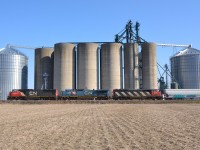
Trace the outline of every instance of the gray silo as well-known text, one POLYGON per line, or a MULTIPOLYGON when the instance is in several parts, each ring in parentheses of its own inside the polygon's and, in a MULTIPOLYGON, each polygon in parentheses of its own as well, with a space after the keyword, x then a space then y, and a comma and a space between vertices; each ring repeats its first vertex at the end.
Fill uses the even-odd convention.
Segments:
POLYGON ((28 58, 24 54, 17 50, 11 47, 7 46, 7 47, 0 50, 0 100, 6 100, 9 93, 11 91, 14 89, 27 89, 28 80, 27 82, 28 76, 28 58))
POLYGON ((179 88, 188 89, 199 89, 200 87, 200 51, 196 49, 192 48, 187 48, 179 52, 170 58, 171 65, 172 81, 173 82, 177 82, 179 86, 179 88))
POLYGON ((54 89, 56 89, 60 91, 62 91, 66 89, 75 89, 75 81, 76 77, 75 72, 75 46, 74 44, 66 43, 58 43, 54 45, 54 89))
POLYGON ((52 58, 53 48, 42 47, 44 48, 39 48, 35 49, 35 75, 34 88, 37 89, 44 89, 45 87, 46 86, 47 89, 53 89, 53 67, 52 58), (45 75, 47 75, 47 81, 46 83, 47 85, 45 85, 44 76, 45 75))
POLYGON ((154 43, 146 43, 142 44, 142 51, 141 49, 142 57, 142 89, 158 89, 157 82, 157 69, 156 52, 156 44, 154 43))
POLYGON ((125 89, 139 89, 139 78, 138 61, 138 44, 136 43, 127 43, 125 44, 124 45, 124 83, 125 89))
POLYGON ((110 94, 110 97, 112 94, 112 90, 115 89, 121 89, 122 87, 122 59, 121 54, 122 44, 118 43, 109 43, 105 44, 102 44, 101 46, 100 57, 101 68, 100 66, 101 78, 101 89, 109 90, 110 94))
POLYGON ((97 57, 98 51, 98 44, 94 43, 79 43, 77 47, 77 89, 98 89, 98 61, 97 57))

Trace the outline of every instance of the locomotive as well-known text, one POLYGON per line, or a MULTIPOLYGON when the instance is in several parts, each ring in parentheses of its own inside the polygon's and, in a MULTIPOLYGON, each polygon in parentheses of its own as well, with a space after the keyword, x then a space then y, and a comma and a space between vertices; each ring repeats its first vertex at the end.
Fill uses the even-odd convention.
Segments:
POLYGON ((98 90, 78 89, 67 89, 63 91, 59 92, 56 90, 42 90, 24 89, 17 89, 19 90, 14 90, 9 93, 8 100, 106 100, 110 99, 117 100, 122 100, 130 99, 128 100, 135 99, 160 99, 162 98, 161 93, 159 90, 132 90, 118 89, 114 89, 112 92, 112 96, 109 96, 109 90, 98 90))
POLYGON ((148 90, 140 90, 142 89, 134 90, 118 89, 114 89, 113 92, 113 96, 111 97, 115 100, 124 100, 139 99, 161 99, 162 97, 162 95, 160 91, 156 89, 148 90))
POLYGON ((9 95, 7 99, 10 100, 55 100, 57 99, 59 94, 58 95, 58 91, 54 89, 48 90, 42 90, 26 89, 16 89, 12 90, 9 94, 9 95))
POLYGON ((61 91, 60 95, 58 99, 63 100, 69 100, 74 99, 87 100, 85 99, 89 100, 93 99, 98 100, 108 100, 109 96, 109 91, 107 90, 96 90, 80 89, 76 89, 78 90, 72 89, 66 89, 65 91, 61 91))

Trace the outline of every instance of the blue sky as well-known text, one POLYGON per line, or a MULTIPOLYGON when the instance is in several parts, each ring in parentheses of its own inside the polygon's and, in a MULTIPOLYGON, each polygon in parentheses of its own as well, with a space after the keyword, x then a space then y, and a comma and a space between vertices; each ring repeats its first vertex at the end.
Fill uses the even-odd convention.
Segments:
MULTIPOLYGON (((62 42, 90 42, 101 41, 109 42, 114 40, 114 35, 123 29, 128 20, 137 21, 141 24, 140 29, 140 36, 148 41, 160 43, 192 44, 194 48, 200 49, 200 12, 199 8, 200 4, 200 0, 168 0, 164 1, 158 0, 89 0, 0 0, 0 18, 1 22, 0 31, 0 48, 4 48, 7 43, 14 45, 35 47, 46 46, 53 47, 55 43, 62 42)), ((169 63, 169 57, 176 51, 180 50, 180 48, 166 48, 158 47, 157 52, 157 60, 159 64, 164 65, 165 63, 169 63)), ((18 49, 29 57, 29 88, 33 88, 34 84, 34 50, 18 49)))

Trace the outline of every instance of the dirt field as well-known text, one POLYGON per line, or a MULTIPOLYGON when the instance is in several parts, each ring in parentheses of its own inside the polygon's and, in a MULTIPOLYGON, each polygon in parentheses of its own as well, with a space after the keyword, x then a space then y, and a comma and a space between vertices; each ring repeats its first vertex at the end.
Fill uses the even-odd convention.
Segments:
POLYGON ((35 105, 1 104, 0 107, 0 149, 49 149, 91 149, 95 150, 102 149, 148 149, 159 149, 187 150, 192 149, 200 150, 200 104, 51 104, 35 105))

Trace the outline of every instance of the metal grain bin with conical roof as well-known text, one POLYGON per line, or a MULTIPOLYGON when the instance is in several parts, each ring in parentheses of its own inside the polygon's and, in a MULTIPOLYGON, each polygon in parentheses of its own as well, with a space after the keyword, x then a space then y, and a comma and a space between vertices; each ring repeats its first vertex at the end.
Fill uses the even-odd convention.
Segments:
POLYGON ((157 82, 157 69, 156 52, 156 44, 154 43, 144 43, 143 45, 142 43, 142 48, 141 52, 142 56, 142 88, 145 89, 158 89, 157 82))
POLYGON ((139 89, 139 78, 138 61, 138 44, 136 43, 125 43, 124 46, 124 83, 125 89, 139 89))
POLYGON ((66 43, 56 43, 54 47, 54 89, 56 89, 60 91, 62 91, 66 89, 74 89, 75 87, 75 78, 76 80, 75 71, 75 46, 74 44, 66 43))
POLYGON ((177 82, 179 87, 179 88, 188 89, 199 89, 200 87, 200 51, 196 49, 189 47, 179 52, 170 58, 171 65, 172 81, 173 82, 177 82))
POLYGON ((77 89, 98 89, 98 58, 97 60, 98 44, 96 43, 79 43, 77 47, 77 89))
POLYGON ((27 87, 28 81, 27 83, 28 75, 28 57, 19 51, 9 46, 7 46, 7 47, 0 50, 0 100, 6 100, 8 95, 11 90, 16 89, 27 89, 27 87))
POLYGON ((121 54, 122 44, 118 43, 107 43, 101 45, 100 60, 101 65, 100 69, 101 75, 101 89, 108 90, 109 90, 110 94, 110 97, 112 94, 112 90, 115 89, 121 89, 122 87, 122 71, 121 66, 122 68, 122 63, 121 54))
POLYGON ((41 47, 43 48, 39 48, 35 49, 35 75, 34 88, 37 89, 43 89, 45 88, 49 89, 53 89, 53 67, 52 58, 53 48, 41 47), (45 86, 44 75, 47 75, 46 87, 45 86))

